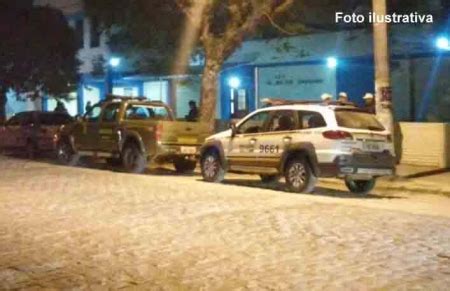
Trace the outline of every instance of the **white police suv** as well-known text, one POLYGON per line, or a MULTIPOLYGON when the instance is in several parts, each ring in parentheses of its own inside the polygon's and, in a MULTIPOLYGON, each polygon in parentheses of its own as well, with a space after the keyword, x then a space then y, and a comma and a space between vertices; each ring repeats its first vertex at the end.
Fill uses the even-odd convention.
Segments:
POLYGON ((343 178, 349 190, 355 193, 365 194, 372 190, 378 177, 393 175, 395 170, 395 155, 390 133, 382 126, 375 116, 351 105, 337 103, 325 104, 286 101, 279 105, 260 109, 250 114, 228 130, 208 137, 201 150, 201 169, 204 180, 211 182, 222 182, 226 172, 253 174, 259 174, 263 182, 275 182, 283 175, 290 191, 308 193, 313 191, 318 177, 336 177, 343 178))

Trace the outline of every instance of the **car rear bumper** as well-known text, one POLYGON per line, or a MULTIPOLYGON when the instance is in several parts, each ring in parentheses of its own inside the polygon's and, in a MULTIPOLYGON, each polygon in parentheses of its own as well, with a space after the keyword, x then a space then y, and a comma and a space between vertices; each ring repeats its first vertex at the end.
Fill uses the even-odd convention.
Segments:
POLYGON ((325 177, 342 177, 356 175, 376 177, 395 175, 396 158, 389 153, 363 153, 365 154, 341 155, 336 157, 333 163, 327 164, 319 164, 320 176, 325 177))
POLYGON ((152 158, 158 162, 170 162, 181 157, 193 160, 197 159, 200 153, 200 145, 176 145, 172 144, 168 145, 162 144, 158 146, 157 153, 152 158))

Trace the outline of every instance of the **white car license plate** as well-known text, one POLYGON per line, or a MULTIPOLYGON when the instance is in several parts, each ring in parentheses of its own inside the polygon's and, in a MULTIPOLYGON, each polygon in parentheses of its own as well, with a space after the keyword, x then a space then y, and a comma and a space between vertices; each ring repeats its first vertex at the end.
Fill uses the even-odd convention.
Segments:
POLYGON ((379 152, 383 150, 383 147, 381 143, 373 142, 364 142, 363 145, 363 149, 364 151, 373 152, 379 152))
POLYGON ((359 174, 363 174, 378 175, 386 176, 394 174, 393 173, 393 171, 389 169, 375 169, 361 168, 357 170, 358 175, 359 174))
POLYGON ((181 149, 181 153, 186 154, 196 154, 197 150, 196 147, 188 147, 182 146, 181 149))

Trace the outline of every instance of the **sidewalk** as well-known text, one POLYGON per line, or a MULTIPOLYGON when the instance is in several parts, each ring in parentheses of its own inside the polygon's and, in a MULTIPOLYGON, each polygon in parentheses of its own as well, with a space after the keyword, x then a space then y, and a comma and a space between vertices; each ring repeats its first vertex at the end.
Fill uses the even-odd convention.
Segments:
MULTIPOLYGON (((405 165, 399 165, 397 168, 397 175, 393 177, 386 177, 378 179, 376 188, 381 190, 394 191, 404 191, 423 194, 436 194, 448 196, 450 197, 450 169, 440 169, 428 167, 405 165)), ((326 179, 326 182, 331 184, 339 181, 335 179, 326 179)))
POLYGON ((391 179, 387 179, 386 183, 390 182, 395 186, 405 187, 408 190, 429 193, 444 194, 450 196, 450 169, 442 169, 426 167, 406 165, 399 165, 397 168, 397 176, 391 179))

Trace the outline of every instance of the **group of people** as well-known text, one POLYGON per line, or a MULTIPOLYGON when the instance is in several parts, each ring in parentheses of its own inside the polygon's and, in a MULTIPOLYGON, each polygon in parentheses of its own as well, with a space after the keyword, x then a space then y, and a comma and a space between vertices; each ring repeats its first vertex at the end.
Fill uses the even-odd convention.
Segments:
MULTIPOLYGON (((367 93, 363 96, 364 104, 363 109, 368 112, 373 114, 377 113, 375 111, 375 98, 373 94, 371 93, 367 93)), ((347 93, 343 92, 342 92, 338 94, 337 102, 344 104, 354 105, 351 101, 350 103, 347 93)), ((321 98, 322 102, 326 103, 330 103, 333 101, 333 97, 331 94, 325 93, 321 95, 321 98)))

